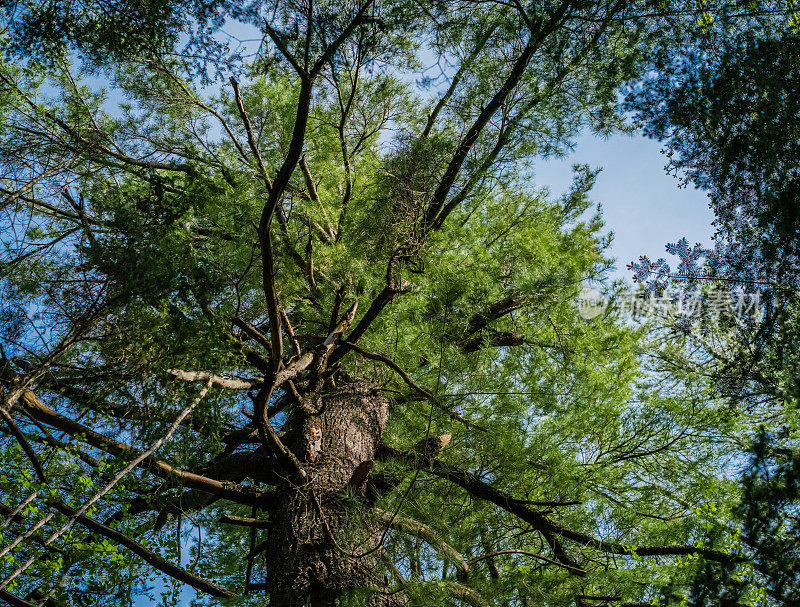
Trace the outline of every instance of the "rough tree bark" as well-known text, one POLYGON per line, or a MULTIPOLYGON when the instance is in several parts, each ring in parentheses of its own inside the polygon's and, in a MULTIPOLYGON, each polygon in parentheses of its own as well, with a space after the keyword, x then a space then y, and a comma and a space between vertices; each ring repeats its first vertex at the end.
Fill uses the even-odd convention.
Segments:
MULTIPOLYGON (((271 524, 265 554, 271 604, 301 607, 309 596, 314 606, 333 606, 337 597, 355 588, 384 586, 383 569, 378 566, 378 550, 372 550, 380 540, 381 527, 365 523, 368 517, 357 516, 352 504, 342 497, 356 469, 360 464, 374 460, 389 413, 389 404, 385 397, 364 382, 342 385, 318 398, 318 411, 297 420, 298 432, 288 446, 305 462, 309 478, 301 485, 296 476, 284 477, 277 488, 278 499, 270 511, 271 524), (312 459, 307 455, 309 445, 314 439, 314 428, 322 431, 321 451, 312 459), (321 517, 315 501, 321 506, 321 517)), ((374 597, 373 604, 387 604, 385 600, 374 597)))

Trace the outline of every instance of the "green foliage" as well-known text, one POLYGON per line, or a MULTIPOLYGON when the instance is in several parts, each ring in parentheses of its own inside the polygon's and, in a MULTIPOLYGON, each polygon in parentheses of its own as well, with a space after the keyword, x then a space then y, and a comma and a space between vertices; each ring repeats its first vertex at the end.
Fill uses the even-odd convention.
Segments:
MULTIPOLYGON (((597 170, 576 165, 572 187, 559 196, 535 186, 533 159, 568 152, 580 131, 630 130, 617 108, 619 91, 675 43, 731 24, 733 6, 704 5, 686 15, 677 4, 661 3, 675 28, 664 26, 649 3, 576 2, 559 18, 558 3, 466 7, 456 3, 394 1, 375 7, 323 64, 313 84, 304 138, 268 229, 276 294, 303 352, 314 352, 354 302, 359 304, 354 326, 378 311, 354 341, 403 369, 417 389, 388 366, 337 341, 325 386, 369 383, 391 400, 391 416, 381 439, 391 449, 408 452, 423 438, 452 435, 435 462, 377 461, 371 475, 397 484, 376 498, 379 508, 426 524, 429 540, 394 531, 384 534, 389 587, 419 605, 460 603, 569 605, 684 599, 707 564, 698 554, 711 546, 738 554, 742 538, 730 529, 740 494, 730 467, 743 454, 742 440, 764 409, 729 410, 688 339, 659 324, 636 326, 609 310, 587 321, 574 304, 585 283, 596 284, 613 297, 622 286, 609 283, 608 235, 591 194, 597 170), (557 541, 508 509, 523 503, 569 532, 557 541), (438 464, 511 497, 493 502, 436 473, 438 464), (541 33, 530 61, 488 121, 480 118, 513 75, 513 65, 541 33), (467 579, 430 537, 438 537, 473 564, 467 579), (648 554, 647 546, 687 545, 680 553, 648 554), (428 216, 454 170, 438 216, 428 216), (442 65, 436 78, 422 66, 442 65)), ((86 430, 13 414, 41 458, 49 479, 41 483, 14 436, 0 436, 0 495, 5 504, 40 490, 22 515, 30 521, 60 499, 75 506, 94 496, 132 457, 91 432, 143 449, 158 439, 199 390, 169 370, 204 371, 220 377, 270 380, 278 366, 259 333, 270 333, 271 302, 264 289, 264 231, 258 228, 286 158, 291 158, 308 83, 282 54, 310 58, 305 69, 341 34, 356 10, 348 1, 312 5, 313 23, 301 34, 307 10, 288 3, 154 3, 79 7, 58 3, 24 6, 6 36, 0 72, 0 189, 3 195, 0 334, 14 372, 25 374, 47 363, 30 385, 44 404, 86 430), (242 61, 214 36, 235 20, 256 28, 263 42, 252 62, 242 61), (204 89, 203 74, 228 68, 241 83, 239 100, 228 86, 204 89), (76 343, 48 357, 60 340, 76 334, 76 343)), ((193 488, 186 475, 165 473, 148 459, 94 506, 89 514, 192 573, 237 591, 230 600, 197 596, 196 604, 264 604, 259 593, 243 594, 250 529, 220 522, 220 515, 253 516, 252 508, 193 488)), ((255 393, 216 386, 154 457, 174 468, 254 489, 276 486, 286 471, 252 435, 255 393)), ((123 604, 142 594, 165 605, 179 602, 178 582, 149 583, 161 574, 118 544, 76 525, 18 581, 20 594, 39 588, 75 605, 123 604)), ((272 420, 291 446, 306 411, 291 400, 272 420)), ((367 499, 352 487, 336 499, 354 520, 371 521, 367 499)), ((729 345, 737 327, 711 323, 705 335, 729 345)), ((375 587, 346 592, 341 604, 370 604, 375 587)), ((14 564, 42 552, 30 541, 14 549, 14 564)), ((286 327, 283 368, 296 362, 286 327)), ((38 532, 44 538, 66 522, 60 514, 38 532)), ((3 534, 5 544, 26 528, 17 519, 3 534)), ((269 575, 257 558, 249 581, 269 575)), ((300 391, 315 383, 313 374, 297 378, 300 391)), ((269 404, 292 394, 283 386, 269 404)))

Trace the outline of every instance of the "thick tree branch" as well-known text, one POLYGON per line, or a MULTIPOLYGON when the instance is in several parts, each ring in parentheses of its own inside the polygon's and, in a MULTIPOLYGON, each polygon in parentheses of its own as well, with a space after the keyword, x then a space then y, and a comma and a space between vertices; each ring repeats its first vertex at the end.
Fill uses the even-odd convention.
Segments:
POLYGON ((478 351, 484 346, 501 347, 511 347, 525 344, 526 339, 525 335, 521 333, 508 331, 496 331, 487 329, 481 334, 475 335, 461 342, 461 350, 465 353, 470 353, 478 351))
POLYGON ((532 297, 519 294, 513 294, 505 297, 492 304, 483 311, 476 314, 471 317, 467 325, 467 333, 470 334, 477 332, 485 328, 494 321, 518 309, 530 301, 532 297))
MULTIPOLYGON (((166 479, 180 479, 188 486, 240 503, 251 504, 257 502, 264 492, 251 487, 217 480, 177 468, 161 460, 146 455, 141 461, 150 471, 166 479)), ((33 395, 34 401, 22 401, 26 409, 33 417, 46 424, 71 435, 81 435, 86 442, 99 449, 130 459, 138 458, 143 453, 139 449, 100 434, 88 427, 57 413, 45 405, 33 395)))
POLYGON ((220 517, 219 522, 238 526, 253 527, 264 529, 268 529, 273 525, 272 521, 264 519, 259 519, 252 517, 243 517, 225 514, 220 517))
POLYGON ((383 309, 400 291, 392 285, 386 285, 371 303, 367 311, 355 327, 348 335, 344 343, 334 351, 330 358, 330 364, 334 364, 342 359, 344 355, 348 352, 352 344, 357 343, 372 323, 380 314, 383 309))
MULTIPOLYGON (((48 546, 71 528, 80 516, 88 510, 91 506, 105 495, 131 471, 143 461, 149 457, 166 442, 170 439, 179 426, 181 421, 201 402, 211 387, 211 381, 208 381, 195 399, 184 409, 162 437, 158 439, 146 450, 138 455, 109 481, 104 487, 97 492, 72 514, 68 521, 44 541, 44 547, 48 546)), ((23 573, 36 561, 36 557, 31 557, 28 561, 19 567, 0 583, 0 588, 4 588, 17 577, 23 573)), ((41 520, 46 521, 46 517, 41 520)))
POLYGON ((447 579, 444 583, 449 593, 458 599, 474 607, 490 607, 489 603, 477 592, 465 585, 447 579))
POLYGON ((255 403, 255 420, 259 435, 264 445, 273 447, 276 453, 291 464, 304 479, 307 475, 302 465, 297 458, 283 443, 280 437, 271 425, 267 413, 268 404, 273 392, 285 383, 294 379, 307 369, 318 356, 328 357, 333 350, 337 340, 350 325, 355 315, 358 305, 357 300, 348 311, 343 319, 318 348, 317 352, 308 352, 277 373, 271 385, 261 389, 255 403))
POLYGON ((372 23, 380 26, 384 23, 379 17, 367 16, 364 14, 369 8, 373 4, 374 0, 367 0, 359 9, 355 16, 335 40, 329 45, 321 56, 317 59, 309 73, 309 75, 312 79, 318 75, 322 69, 350 36, 358 25, 372 23))
POLYGON ((11 432, 26 455, 31 463, 35 471, 38 478, 41 483, 47 483, 47 476, 40 459, 35 451, 31 446, 21 429, 17 425, 9 413, 4 409, 0 407, 0 414, 11 432))
POLYGON ((461 487, 475 497, 489 501, 527 522, 540 532, 553 534, 585 546, 592 547, 601 551, 620 555, 635 554, 641 556, 671 556, 697 554, 710 560, 726 563, 739 562, 745 559, 721 552, 691 545, 630 546, 601 540, 568 528, 552 520, 542 513, 486 483, 474 474, 459 470, 438 460, 433 460, 428 468, 432 474, 448 480, 461 487))
POLYGON ((18 597, 10 593, 5 590, 0 590, 0 600, 13 607, 37 607, 33 603, 29 602, 18 597))
MULTIPOLYGON (((632 546, 601 540, 573 530, 552 520, 543 513, 531 507, 523 500, 519 500, 481 480, 477 475, 460 470, 441 461, 434 459, 421 469, 455 484, 467 491, 473 497, 491 502, 528 523, 545 536, 557 536, 603 552, 624 555, 635 554, 639 556, 675 556, 697 554, 709 560, 725 563, 744 562, 743 558, 718 551, 691 545, 674 545, 632 546)), ((415 454, 401 451, 384 446, 380 453, 382 457, 393 457, 403 461, 415 461, 415 454)), ((573 561, 556 550, 556 556, 564 565, 577 569, 573 561)))
POLYGON ((529 41, 513 65, 508 75, 502 85, 484 107, 457 147, 433 195, 428 209, 426 213, 425 226, 433 226, 438 215, 446 201, 448 195, 461 170, 463 164, 483 130, 497 111, 505 102, 522 78, 531 59, 547 36, 559 26, 572 0, 563 0, 555 12, 548 20, 546 24, 542 24, 537 34, 532 33, 529 41))
POLYGON ((303 66, 301 66, 296 57, 293 55, 284 42, 281 36, 271 25, 268 20, 264 19, 264 26, 267 33, 280 52, 287 60, 301 79, 308 79, 308 74, 303 66))
POLYGON ((300 78, 300 89, 292 135, 288 151, 281 166, 276 175, 266 203, 263 207, 258 227, 259 240, 261 249, 263 270, 262 283, 269 310, 273 359, 276 373, 279 369, 282 356, 281 320, 279 314, 279 305, 274 280, 275 274, 270 232, 271 221, 289 183, 291 177, 302 155, 312 96, 313 81, 323 67, 359 24, 378 21, 374 18, 365 17, 364 13, 372 4, 374 0, 368 0, 360 8, 355 17, 317 61, 308 73, 304 70, 285 46, 277 33, 268 23, 264 23, 271 38, 297 71, 300 78))
MULTIPOLYGON (((137 403, 130 405, 124 405, 114 401, 101 399, 89 392, 76 387, 62 379, 46 376, 38 383, 39 387, 53 392, 59 396, 67 398, 75 404, 99 414, 119 420, 172 422, 174 416, 171 412, 160 409, 148 409, 137 403)), ((183 424, 195 431, 202 434, 207 430, 204 423, 196 416, 190 415, 183 420, 183 424)), ((59 440, 51 443, 58 446, 59 440)))
MULTIPOLYGON (((507 144, 511 137, 532 109, 548 97, 579 64, 595 47, 618 12, 625 4, 627 0, 618 0, 609 10, 592 37, 585 43, 583 47, 548 83, 544 88, 542 92, 529 99, 500 133, 494 146, 486 156, 481 164, 469 178, 464 186, 445 204, 433 223, 433 229, 439 229, 452 211, 467 198, 479 181, 491 167, 507 144)), ((524 10, 520 6, 520 12, 525 15, 524 10)))
POLYGON ((213 385, 236 390, 250 390, 261 386, 265 383, 263 378, 249 379, 243 380, 224 377, 201 371, 186 371, 178 369, 167 369, 166 372, 178 379, 189 382, 202 381, 208 381, 213 385))

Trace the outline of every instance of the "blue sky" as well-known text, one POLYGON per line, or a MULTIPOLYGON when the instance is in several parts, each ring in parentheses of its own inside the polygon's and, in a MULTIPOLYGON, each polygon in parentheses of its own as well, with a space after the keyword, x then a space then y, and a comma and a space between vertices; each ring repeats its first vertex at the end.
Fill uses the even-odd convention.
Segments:
POLYGON ((574 153, 563 159, 536 162, 536 184, 549 186, 554 196, 568 190, 572 177, 572 164, 583 163, 603 169, 590 196, 594 202, 601 203, 607 229, 615 234, 610 253, 618 260, 614 276, 631 280, 633 274, 625 268, 642 254, 654 259, 665 256, 665 245, 685 236, 691 245, 698 242, 710 245, 713 217, 706 194, 691 187, 681 188, 679 179, 665 173, 666 158, 661 152, 661 143, 638 135, 617 135, 606 140, 590 136, 581 137, 574 153))

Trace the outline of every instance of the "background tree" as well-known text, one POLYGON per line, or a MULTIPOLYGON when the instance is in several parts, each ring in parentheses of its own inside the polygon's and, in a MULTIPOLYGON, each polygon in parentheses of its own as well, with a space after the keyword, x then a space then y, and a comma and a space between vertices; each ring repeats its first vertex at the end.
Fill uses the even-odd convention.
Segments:
POLYGON ((7 439, 3 444, 3 599, 12 604, 118 604, 149 590, 140 578, 143 564, 172 580, 161 600, 176 603, 181 583, 197 589, 198 601, 284 605, 383 604, 639 604, 657 596, 667 578, 678 596, 691 585, 697 557, 734 566, 743 559, 726 547, 703 546, 705 515, 688 516, 692 502, 726 490, 724 437, 741 431, 707 404, 704 382, 679 376, 666 389, 636 362, 644 337, 609 313, 587 323, 573 305, 582 283, 607 271, 600 217, 587 217, 593 172, 578 166, 572 189, 556 201, 530 185, 530 158, 568 151, 572 137, 586 126, 602 133, 625 126, 616 109, 620 87, 648 68, 648 51, 686 28, 704 29, 710 14, 722 22, 747 24, 788 9, 784 5, 702 7, 626 2, 463 3, 374 3, 255 3, 242 10, 226 3, 143 6, 85 4, 56 28, 66 5, 24 5, 8 24, 0 76, 3 145, 2 374, 7 439), (263 37, 253 61, 241 62, 219 42, 219 28, 239 18, 263 37), (144 26, 129 37, 91 34, 105 24, 123 25, 126 9, 144 26), (86 75, 103 77, 109 92, 93 88, 86 75), (437 65, 434 77, 414 79, 424 65, 437 65), (208 78, 225 82, 208 96, 208 78))
POLYGON ((797 358, 796 354, 798 277, 798 127, 796 78, 798 67, 797 16, 790 17, 788 29, 764 23, 758 30, 728 29, 710 24, 700 35, 687 38, 679 51, 671 49, 647 81, 630 92, 627 106, 636 112, 647 133, 665 142, 671 171, 707 193, 716 218, 715 246, 709 249, 682 241, 666 248, 681 259, 677 273, 663 259, 653 264, 647 257, 632 265, 638 279, 648 279, 653 290, 672 284, 696 291, 705 302, 742 291, 758 294, 760 311, 716 322, 682 322, 674 338, 682 347, 673 347, 668 356, 673 367, 703 367, 717 395, 724 397, 726 416, 750 419, 753 427, 767 423, 778 429, 754 436, 749 465, 743 470, 741 502, 734 511, 733 525, 728 528, 759 563, 751 575, 739 575, 734 569, 709 564, 699 573, 693 594, 697 604, 716 604, 723 595, 733 605, 755 587, 788 603, 796 601, 796 543, 792 536, 793 509, 797 508, 795 448, 797 435, 797 358))

